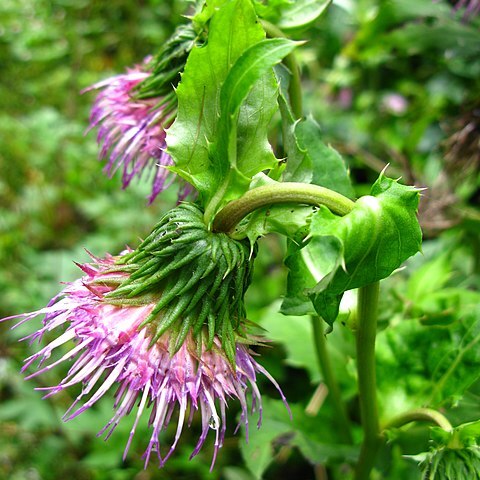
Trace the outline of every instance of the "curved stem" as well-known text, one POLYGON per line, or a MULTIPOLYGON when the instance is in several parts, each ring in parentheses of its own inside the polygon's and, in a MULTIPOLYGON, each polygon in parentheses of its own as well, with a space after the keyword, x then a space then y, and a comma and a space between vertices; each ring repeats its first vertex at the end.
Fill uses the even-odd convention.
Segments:
POLYGON ((255 188, 247 192, 240 198, 227 204, 215 217, 212 228, 214 232, 220 232, 231 233, 239 222, 247 215, 257 209, 268 205, 286 203, 297 203, 311 205, 324 205, 334 213, 340 215, 344 215, 350 212, 354 206, 354 202, 340 194, 331 190, 316 185, 292 182, 282 182, 255 188))
POLYGON ((390 420, 383 426, 382 431, 392 428, 399 428, 409 423, 419 421, 436 423, 438 426, 447 431, 452 431, 453 427, 446 417, 439 412, 435 410, 427 408, 419 408, 409 411, 408 411, 395 417, 390 420))
MULTIPOLYGON (((291 74, 291 78, 289 88, 290 105, 293 113, 297 119, 303 117, 303 105, 301 84, 300 69, 294 53, 291 53, 284 58, 283 62, 289 70, 291 74)), ((270 38, 287 38, 287 36, 276 26, 265 20, 261 20, 262 25, 270 38)))
POLYGON ((358 384, 360 403, 361 420, 364 433, 364 437, 355 476, 356 480, 368 480, 380 445, 380 429, 376 393, 375 345, 377 323, 379 288, 379 281, 358 289, 358 313, 356 339, 358 384))
POLYGON ((340 429, 339 434, 343 441, 349 444, 353 442, 351 431, 351 427, 349 419, 347 415, 345 405, 343 401, 338 383, 333 371, 327 347, 323 326, 323 320, 317 316, 311 316, 313 330, 315 347, 319 368, 322 374, 325 383, 331 396, 331 402, 335 415, 336 420, 340 429))

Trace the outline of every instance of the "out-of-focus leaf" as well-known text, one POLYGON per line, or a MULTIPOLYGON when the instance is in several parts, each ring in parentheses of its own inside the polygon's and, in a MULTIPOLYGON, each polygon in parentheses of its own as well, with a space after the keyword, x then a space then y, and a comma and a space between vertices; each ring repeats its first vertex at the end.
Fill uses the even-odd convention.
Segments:
POLYGON ((249 435, 249 442, 242 442, 241 449, 245 464, 256 479, 260 480, 263 476, 263 474, 273 460, 274 454, 274 449, 272 443, 275 439, 285 434, 291 430, 291 425, 287 425, 288 413, 287 419, 280 421, 273 418, 265 419, 262 423, 262 428, 249 435))
POLYGON ((350 445, 342 445, 318 441, 300 433, 293 439, 293 444, 299 448, 305 458, 315 464, 321 464, 323 465, 332 463, 355 462, 358 457, 358 448, 350 445))
MULTIPOLYGON (((282 346, 286 352, 286 364, 296 368, 303 368, 308 372, 311 383, 315 384, 322 380, 322 375, 319 368, 314 345, 311 317, 305 316, 285 315, 279 312, 280 303, 276 302, 261 312, 259 322, 266 331, 266 337, 282 346)), ((337 328, 327 336, 327 347, 331 360, 332 369, 340 385, 344 399, 355 395, 356 389, 356 377, 353 370, 354 366, 352 360, 354 356, 354 337, 349 328, 337 328)))
POLYGON ((23 384, 21 387, 21 393, 17 399, 3 402, 0 411, 0 421, 8 421, 15 420, 22 423, 23 428, 29 430, 35 430, 41 428, 52 428, 58 426, 60 421, 51 405, 46 402, 41 402, 41 396, 32 390, 30 385, 23 384))
POLYGON ((313 417, 307 415, 301 405, 290 405, 294 422, 294 425, 290 420, 282 402, 277 400, 265 399, 264 406, 264 419, 261 430, 250 432, 248 444, 242 443, 241 450, 247 466, 257 479, 261 479, 268 466, 272 461, 276 450, 283 446, 297 447, 301 452, 311 463, 328 465, 340 461, 354 461, 358 455, 358 447, 338 444, 334 441, 335 434, 331 424, 320 415, 313 417))
POLYGON ((286 316, 278 311, 279 304, 275 303, 268 308, 262 315, 261 326, 266 329, 268 338, 283 345, 287 353, 287 357, 286 362, 293 367, 301 368, 305 368, 308 372, 312 382, 318 382, 321 378, 315 357, 315 353, 313 340, 309 341, 305 339, 312 339, 313 334, 310 319, 306 316, 296 316, 292 315, 286 316))
POLYGON ((403 403, 399 409, 404 410, 411 408, 418 404, 435 406, 457 404, 469 387, 480 378, 480 357, 478 347, 480 340, 480 314, 478 306, 478 293, 471 296, 460 296, 456 314, 453 321, 446 325, 427 325, 416 320, 404 320, 400 323, 395 322, 377 335, 377 346, 378 374, 380 391, 390 406, 396 402, 390 400, 395 397, 403 403))
POLYGON ((418 53, 430 49, 439 49, 444 50, 453 49, 461 51, 463 56, 474 55, 478 52, 478 45, 480 41, 480 32, 474 27, 454 21, 440 22, 430 26, 420 23, 411 23, 388 34, 384 40, 391 46, 400 49, 405 49, 410 53, 418 53))
POLYGON ((285 31, 295 30, 296 29, 305 27, 311 24, 321 16, 322 14, 330 4, 332 0, 296 0, 289 5, 284 7, 281 11, 281 16, 278 22, 278 26, 285 31))
POLYGON ((408 288, 407 293, 408 299, 414 302, 418 302, 427 295, 434 293, 443 287, 452 274, 449 259, 450 254, 444 254, 427 263, 422 267, 414 272, 413 273, 408 282, 408 288))
POLYGON ((225 480, 253 480, 255 479, 249 472, 245 471, 245 469, 237 467, 225 467, 222 472, 224 476, 225 480))

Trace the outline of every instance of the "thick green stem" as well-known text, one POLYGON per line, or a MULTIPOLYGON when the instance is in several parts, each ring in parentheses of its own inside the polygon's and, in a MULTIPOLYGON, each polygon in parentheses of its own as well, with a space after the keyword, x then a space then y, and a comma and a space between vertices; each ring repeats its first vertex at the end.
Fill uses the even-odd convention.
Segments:
POLYGON ((449 431, 454 429, 446 417, 439 412, 435 410, 427 408, 419 408, 409 411, 408 411, 395 417, 390 420, 383 426, 382 431, 392 428, 399 428, 409 423, 418 421, 435 423, 444 430, 449 431))
POLYGON ((338 193, 320 186, 308 184, 292 182, 282 182, 255 188, 247 192, 240 198, 227 204, 216 216, 213 223, 213 231, 220 232, 231 233, 239 222, 247 215, 257 209, 265 206, 284 203, 295 203, 311 205, 324 205, 334 213, 342 216, 350 212, 354 206, 354 202, 338 193))
MULTIPOLYGON (((283 62, 289 70, 291 74, 289 89, 289 93, 290 105, 293 113, 297 119, 303 117, 302 95, 300 69, 294 53, 291 53, 284 58, 283 62)), ((287 38, 287 36, 276 26, 267 21, 263 20, 261 22, 267 34, 271 38, 287 38)))
POLYGON ((359 289, 358 296, 357 326, 356 337, 358 383, 360 403, 361 420, 364 433, 364 437, 355 476, 356 480, 368 480, 370 476, 381 441, 376 392, 375 346, 378 309, 379 281, 359 289))
POLYGON ((333 371, 327 347, 323 326, 323 320, 317 316, 311 316, 316 353, 319 366, 324 381, 327 386, 335 416, 339 429, 339 434, 343 442, 350 444, 353 443, 350 423, 342 397, 338 383, 333 371))

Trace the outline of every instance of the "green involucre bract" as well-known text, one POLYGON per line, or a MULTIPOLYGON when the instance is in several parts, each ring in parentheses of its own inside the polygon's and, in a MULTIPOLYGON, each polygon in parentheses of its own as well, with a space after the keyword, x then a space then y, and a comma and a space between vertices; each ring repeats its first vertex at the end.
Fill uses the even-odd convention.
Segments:
POLYGON ((117 287, 104 297, 107 302, 119 305, 155 303, 153 310, 141 325, 150 329, 153 343, 168 330, 171 337, 171 353, 178 351, 190 331, 209 348, 213 345, 214 336, 218 335, 222 340, 222 346, 230 362, 234 365, 235 353, 235 341, 244 336, 243 328, 245 317, 244 294, 250 283, 255 251, 248 240, 242 241, 233 240, 227 234, 210 232, 204 222, 203 212, 194 203, 183 203, 166 214, 137 249, 122 257, 121 264, 116 268, 129 273, 129 278, 119 278, 117 287))
POLYGON ((472 446, 460 449, 456 449, 445 447, 434 450, 421 456, 417 456, 417 459, 421 459, 419 466, 422 472, 422 480, 475 480, 480 479, 480 448, 476 446, 472 446))

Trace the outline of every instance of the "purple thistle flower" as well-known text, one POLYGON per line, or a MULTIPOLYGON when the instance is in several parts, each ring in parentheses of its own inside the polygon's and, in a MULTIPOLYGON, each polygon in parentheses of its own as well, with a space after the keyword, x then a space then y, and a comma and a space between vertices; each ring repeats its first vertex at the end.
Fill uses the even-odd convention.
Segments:
POLYGON ((211 468, 224 441, 226 430, 226 410, 228 398, 238 398, 241 406, 240 424, 244 424, 248 441, 248 410, 247 391, 251 389, 252 402, 250 410, 259 412, 258 428, 261 424, 262 408, 261 395, 256 382, 256 373, 262 373, 275 385, 288 409, 286 400, 277 383, 269 373, 253 359, 251 350, 244 342, 236 344, 236 369, 232 368, 223 351, 220 339, 215 335, 212 348, 207 349, 204 342, 199 344, 190 333, 176 353, 171 354, 170 336, 167 331, 152 345, 149 327, 141 325, 153 310, 155 303, 135 302, 128 306, 115 305, 106 302, 104 296, 129 275, 116 265, 119 258, 108 255, 104 260, 93 257, 94 263, 78 265, 86 275, 71 283, 43 309, 9 318, 24 317, 16 326, 44 314, 43 327, 21 340, 40 341, 44 334, 66 325, 64 332, 39 351, 26 359, 22 371, 26 370, 38 359, 39 369, 25 378, 31 378, 50 370, 60 363, 74 360, 65 378, 57 386, 38 388, 47 392, 45 398, 75 385, 81 385, 81 392, 62 418, 66 421, 75 418, 93 405, 115 385, 114 416, 98 434, 108 439, 122 418, 128 415, 138 402, 138 408, 124 453, 125 459, 142 412, 151 406, 149 425, 153 430, 144 457, 146 467, 153 452, 158 456, 159 466, 163 466, 175 449, 185 423, 190 425, 196 411, 201 410, 202 431, 191 458, 199 453, 210 430, 215 430, 214 451, 211 468), (166 454, 160 454, 159 433, 168 426, 174 412, 178 407, 178 421, 174 440, 166 454), (68 345, 69 351, 61 355, 55 351, 63 345, 68 345), (55 360, 43 365, 54 353, 55 360))
MULTIPOLYGON (((98 127, 97 142, 101 147, 99 158, 107 161, 105 170, 110 177, 121 167, 123 188, 127 187, 135 176, 140 177, 146 169, 153 175, 152 190, 149 200, 150 205, 159 193, 170 185, 172 173, 165 167, 173 165, 172 159, 166 152, 166 130, 174 120, 175 102, 172 88, 172 95, 143 99, 135 98, 135 88, 152 74, 143 66, 129 69, 126 74, 117 75, 97 83, 82 92, 100 89, 93 106, 90 117, 90 129, 98 127)), ((190 192, 184 188, 179 197, 183 198, 190 192)))

